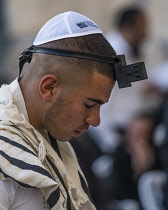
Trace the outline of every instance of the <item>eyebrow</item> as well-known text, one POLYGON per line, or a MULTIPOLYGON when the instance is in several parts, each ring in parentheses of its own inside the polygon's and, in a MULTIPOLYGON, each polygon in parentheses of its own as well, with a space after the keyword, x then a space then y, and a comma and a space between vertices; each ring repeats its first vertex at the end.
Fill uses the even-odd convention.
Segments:
POLYGON ((87 97, 87 99, 93 101, 93 102, 103 105, 101 104, 107 103, 103 101, 98 99, 90 98, 87 97))

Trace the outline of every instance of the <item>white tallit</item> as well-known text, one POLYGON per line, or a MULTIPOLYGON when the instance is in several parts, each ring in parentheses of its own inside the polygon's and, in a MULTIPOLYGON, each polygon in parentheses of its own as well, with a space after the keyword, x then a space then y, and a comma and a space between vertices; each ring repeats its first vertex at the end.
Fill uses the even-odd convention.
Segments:
POLYGON ((52 210, 61 210, 65 209, 72 210, 72 209, 79 210, 94 210, 95 208, 90 198, 89 193, 87 193, 87 184, 79 166, 73 150, 69 143, 57 142, 61 154, 62 160, 51 146, 49 142, 47 132, 41 135, 29 122, 24 101, 18 81, 16 80, 9 85, 5 85, 0 88, 0 179, 2 180, 10 177, 24 187, 34 187, 40 189, 49 205, 52 210))

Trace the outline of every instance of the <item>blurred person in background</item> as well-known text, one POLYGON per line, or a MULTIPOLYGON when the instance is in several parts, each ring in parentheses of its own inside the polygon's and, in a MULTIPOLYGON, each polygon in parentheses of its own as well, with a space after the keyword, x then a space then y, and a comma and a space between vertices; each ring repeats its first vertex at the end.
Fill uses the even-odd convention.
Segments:
POLYGON ((143 58, 142 48, 142 45, 147 36, 148 32, 148 22, 146 12, 142 8, 135 5, 136 6, 132 6, 124 8, 119 11, 118 12, 116 16, 115 27, 116 25, 116 30, 112 30, 106 34, 106 37, 109 42, 114 48, 118 54, 125 54, 128 62, 136 61, 143 58))
MULTIPOLYGON (((147 83, 148 84, 146 90, 147 97, 153 97, 155 102, 157 106, 155 107, 158 117, 158 125, 156 129, 156 143, 159 149, 159 152, 163 167, 163 172, 164 170, 165 174, 160 174, 163 178, 158 181, 158 185, 161 185, 157 187, 161 193, 161 204, 159 205, 163 206, 159 209, 167 210, 168 208, 168 61, 167 52, 168 48, 167 47, 167 43, 164 44, 164 49, 163 54, 164 52, 165 59, 162 64, 161 64, 153 70, 152 74, 147 83)), ((146 206, 147 200, 146 202, 144 197, 144 205, 146 206)), ((151 189, 151 196, 155 198, 153 194, 151 189)), ((152 189, 152 184, 149 184, 150 188, 152 189)))
MULTIPOLYGON (((158 149, 154 144, 153 140, 153 136, 155 129, 156 123, 155 125, 157 119, 154 114, 145 113, 141 112, 136 114, 133 118, 131 122, 127 127, 123 136, 120 146, 116 150, 113 156, 114 161, 113 162, 113 166, 111 172, 111 174, 108 179, 108 185, 110 194, 109 194, 113 202, 112 208, 113 207, 120 209, 137 210, 141 209, 141 201, 139 196, 138 187, 139 178, 148 171, 155 170, 162 170, 162 165, 160 159, 159 152, 158 154, 158 149)), ((150 202, 148 202, 147 210, 152 210, 150 202)))

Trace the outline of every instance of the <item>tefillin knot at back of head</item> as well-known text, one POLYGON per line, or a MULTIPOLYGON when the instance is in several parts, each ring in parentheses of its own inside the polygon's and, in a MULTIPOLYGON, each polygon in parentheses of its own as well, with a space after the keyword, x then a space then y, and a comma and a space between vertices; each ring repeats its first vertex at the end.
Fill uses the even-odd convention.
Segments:
POLYGON ((83 59, 111 64, 112 66, 111 70, 114 71, 116 80, 117 80, 119 88, 130 87, 132 82, 143 80, 147 79, 147 75, 144 63, 143 62, 127 65, 125 59, 125 55, 118 55, 109 57, 105 56, 101 56, 82 52, 62 50, 60 49, 56 49, 41 47, 39 45, 49 42, 58 40, 63 39, 76 37, 89 35, 96 34, 101 34, 103 33, 99 26, 94 22, 90 19, 80 14, 75 12, 70 11, 57 15, 48 21, 40 30, 34 42, 33 41, 33 46, 23 51, 19 58, 20 61, 19 66, 20 71, 19 75, 19 79, 21 78, 21 74, 23 66, 26 62, 30 63, 32 58, 32 53, 38 53, 55 55, 59 56, 70 57, 77 59, 83 59), (82 27, 80 26, 82 22, 82 27))
POLYGON ((20 78, 23 66, 26 62, 30 63, 32 58, 32 54, 34 53, 38 53, 54 55, 68 57, 72 57, 78 59, 83 59, 112 64, 115 74, 116 79, 118 83, 119 88, 121 88, 130 87, 132 82, 134 82, 142 80, 147 79, 147 75, 144 62, 141 62, 133 64, 127 65, 125 60, 125 56, 123 55, 118 55, 110 57, 101 56, 73 51, 62 50, 58 49, 47 48, 35 46, 33 46, 23 51, 19 58, 20 61, 19 66, 20 70, 19 75, 20 78))

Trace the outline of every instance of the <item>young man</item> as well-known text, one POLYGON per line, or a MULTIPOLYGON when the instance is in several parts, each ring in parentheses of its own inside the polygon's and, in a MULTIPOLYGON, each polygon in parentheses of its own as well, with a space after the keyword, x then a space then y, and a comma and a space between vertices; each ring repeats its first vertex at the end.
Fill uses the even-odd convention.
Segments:
POLYGON ((84 16, 74 12, 67 12, 56 16, 47 22, 39 32, 32 46, 23 52, 20 57, 20 74, 25 61, 30 63, 22 76, 9 85, 2 86, 0 90, 0 201, 0 210, 27 210, 34 209, 38 210, 45 209, 59 210, 66 209, 70 210, 75 209, 90 210, 95 208, 89 193, 87 183, 79 166, 75 155, 68 141, 74 136, 78 136, 87 131, 90 125, 94 126, 98 126, 100 122, 99 114, 101 105, 107 102, 110 96, 111 91, 115 83, 115 78, 113 64, 121 65, 121 60, 107 41, 102 35, 101 29, 92 21, 84 16))

